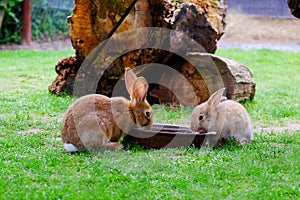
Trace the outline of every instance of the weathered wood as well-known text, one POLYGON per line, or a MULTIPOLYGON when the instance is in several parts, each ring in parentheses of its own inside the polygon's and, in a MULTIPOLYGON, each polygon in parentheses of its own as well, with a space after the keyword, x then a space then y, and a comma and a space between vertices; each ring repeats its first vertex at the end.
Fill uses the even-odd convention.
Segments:
MULTIPOLYGON (((117 29, 115 33, 121 32, 138 27, 148 27, 152 26, 170 28, 184 32, 204 46, 207 52, 211 53, 215 52, 217 39, 219 39, 223 33, 226 25, 225 21, 226 5, 224 0, 215 1, 209 0, 197 1, 193 0, 187 1, 177 1, 171 2, 164 0, 138 0, 134 7, 117 29), (214 44, 207 44, 208 41, 214 44)), ((75 6, 72 14, 68 19, 68 23, 71 40, 77 56, 79 60, 83 61, 86 56, 101 42, 108 38, 112 31, 118 24, 121 18, 135 1, 131 0, 118 0, 113 2, 104 0, 96 0, 92 1, 80 0, 75 0, 75 6)), ((133 37, 125 39, 129 42, 132 42, 138 38, 133 37)))
MULTIPOLYGON (((248 69, 241 64, 211 55, 202 55, 203 52, 214 53, 216 49, 217 40, 223 35, 226 24, 225 18, 226 12, 226 0, 183 1, 151 0, 119 0, 114 2, 103 0, 76 0, 72 15, 67 18, 72 45, 76 51, 76 56, 58 63, 57 68, 58 76, 50 87, 51 92, 58 94, 65 90, 71 94, 73 90, 75 78, 81 83, 76 86, 78 96, 94 92, 111 96, 115 85, 124 72, 124 67, 135 67, 150 63, 161 63, 171 67, 180 73, 157 72, 156 80, 165 84, 150 84, 148 97, 151 103, 179 103, 183 105, 195 105, 208 99, 210 94, 224 85, 228 90, 227 98, 238 100, 252 99, 255 91, 252 76, 248 69), (135 29, 141 27, 157 27, 175 30, 160 37, 152 36, 157 34, 144 29, 135 29), (164 43, 168 46, 170 51, 158 47, 144 48, 153 43, 159 44, 164 43), (187 35, 189 40, 195 40, 189 45, 182 41, 187 35), (97 82, 92 83, 87 77, 93 77, 97 82), (239 70, 244 73, 244 77, 239 78, 239 70), (197 65, 192 65, 189 59, 194 60, 197 65), (181 57, 172 52, 182 52, 181 57), (132 30, 129 34, 121 34, 132 30), (195 47, 196 42, 201 48, 195 47), (188 51, 192 53, 187 57, 188 51), (206 66, 200 69, 199 66, 206 66)), ((153 77, 145 77, 149 80, 153 77)))
POLYGON ((71 56, 64 58, 60 59, 55 67, 55 70, 58 75, 51 85, 48 88, 50 92, 59 95, 64 91, 67 93, 71 94, 73 90, 69 90, 69 88, 72 88, 74 84, 75 78, 77 74, 77 72, 81 64, 78 60, 76 56, 71 56))
MULTIPOLYGON (((201 44, 204 48, 203 50, 213 53, 216 48, 216 43, 223 33, 226 25, 225 21, 226 3, 224 0, 213 1, 209 0, 199 1, 192 0, 188 1, 147 0, 121 0, 112 2, 105 0, 75 0, 75 6, 72 14, 68 19, 69 32, 73 47, 76 51, 77 64, 82 63, 95 47, 114 33, 116 34, 128 30, 140 27, 155 27, 170 28, 181 32, 187 34, 201 44), (130 9, 133 4, 134 8, 130 9)), ((106 70, 105 76, 102 77, 96 92, 108 95, 110 95, 114 84, 115 77, 119 77, 123 74, 124 66, 133 68, 146 63, 164 62, 170 53, 157 49, 143 49, 130 52, 122 56, 111 64, 111 70, 106 70)), ((51 86, 51 91, 58 94, 64 90, 66 90, 72 93, 72 85, 66 85, 65 82, 74 82, 74 76, 62 76, 62 74, 70 74, 68 72, 58 74, 58 76, 51 86)), ((137 32, 125 38, 120 38, 124 46, 137 42, 149 43, 149 38, 145 37, 146 33, 141 33, 137 32)), ((181 35, 175 35, 170 48, 177 48, 176 39, 181 35)), ((179 48, 186 48, 181 46, 179 48)))
POLYGON ((194 106, 207 100, 211 94, 222 87, 226 87, 226 97, 233 100, 240 101, 253 99, 255 94, 255 84, 253 81, 253 76, 249 69, 242 63, 234 60, 217 56, 213 54, 194 52, 189 52, 189 60, 192 61, 194 60, 201 65, 195 66, 178 57, 173 58, 169 64, 179 71, 185 78, 186 80, 180 79, 176 76, 169 76, 168 73, 161 76, 161 80, 166 79, 165 76, 168 76, 169 85, 168 86, 169 91, 165 87, 159 86, 151 91, 149 95, 156 97, 160 103, 167 103, 194 106), (176 95, 169 90, 176 91, 176 95), (180 99, 176 97, 185 97, 180 99))
MULTIPOLYGON (((126 12, 128 8, 135 0, 117 0, 113 2, 106 0, 75 0, 75 6, 73 10, 72 15, 68 17, 68 23, 69 31, 73 47, 76 51, 76 56, 81 63, 85 58, 97 45, 103 41, 108 38, 115 26, 117 26, 120 19, 126 12)), ((119 27, 116 33, 128 30, 134 28, 135 24, 134 14, 129 14, 126 18, 124 22, 119 27)))
MULTIPOLYGON (((178 35, 174 35, 172 39, 174 41, 173 48, 181 48, 176 41, 180 41, 181 35, 180 33, 184 33, 195 40, 203 46, 204 52, 214 53, 217 48, 217 40, 223 35, 226 25, 225 17, 226 13, 226 2, 221 0, 219 1, 206 0, 202 1, 194 1, 189 1, 189 4, 183 4, 183 1, 175 1, 169 4, 170 10, 174 10, 173 15, 171 13, 166 20, 170 22, 173 29, 178 31, 178 35)), ((193 49, 188 49, 184 46, 187 51, 191 51, 193 49)))

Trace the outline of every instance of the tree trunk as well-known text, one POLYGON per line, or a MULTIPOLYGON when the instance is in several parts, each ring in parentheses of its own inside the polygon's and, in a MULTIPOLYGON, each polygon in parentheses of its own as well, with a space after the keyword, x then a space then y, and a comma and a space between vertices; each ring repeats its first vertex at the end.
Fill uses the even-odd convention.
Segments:
MULTIPOLYGON (((138 69, 139 74, 151 81, 148 97, 152 103, 167 102, 178 102, 185 105, 194 105, 207 99, 214 86, 209 85, 221 86, 222 84, 207 83, 207 77, 202 77, 202 72, 193 73, 193 66, 190 66, 190 59, 194 60, 196 56, 188 56, 189 52, 200 53, 204 52, 215 53, 217 41, 223 35, 226 24, 225 18, 226 12, 226 0, 206 0, 198 1, 194 0, 178 1, 156 0, 118 0, 113 2, 102 0, 76 0, 72 15, 68 19, 69 31, 73 47, 76 51, 76 56, 60 61, 55 68, 59 75, 49 88, 52 93, 60 94, 63 90, 80 96, 90 93, 99 93, 110 96, 123 73, 126 66, 132 68, 143 66, 138 69), (146 72, 151 70, 144 66, 150 63, 160 63, 162 66, 155 66, 155 76, 149 76, 146 72), (179 94, 187 97, 182 99, 174 96, 174 90, 186 91, 179 94), (168 65, 177 71, 158 69, 164 65, 168 65), (175 72, 180 72, 188 82, 175 80, 183 76, 175 72), (192 94, 188 94, 191 88, 196 91, 192 94), (164 80, 164 86, 158 83, 164 80), (178 87, 170 89, 172 85, 178 87), (174 83, 182 83, 180 85, 174 83)), ((238 83, 229 82, 223 84, 232 87, 238 83)), ((233 74, 228 66, 226 74, 233 74)), ((243 99, 247 99, 250 95, 245 95, 243 99)), ((229 97, 233 98, 237 95, 233 94, 229 97)), ((202 65, 197 62, 192 61, 192 63, 202 65)), ((211 61, 216 57, 210 57, 211 61)))

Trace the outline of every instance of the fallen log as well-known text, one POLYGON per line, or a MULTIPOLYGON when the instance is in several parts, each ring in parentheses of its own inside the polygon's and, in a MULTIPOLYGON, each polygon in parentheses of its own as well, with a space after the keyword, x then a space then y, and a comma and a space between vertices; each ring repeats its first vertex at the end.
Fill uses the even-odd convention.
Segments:
MULTIPOLYGON (((213 67, 213 70, 220 69, 224 75, 215 77, 213 73, 203 76, 202 71, 196 70, 197 66, 191 64, 189 59, 195 60, 198 66, 202 56, 198 53, 214 53, 217 47, 217 42, 225 31, 226 0, 180 1, 154 0, 124 0, 120 1, 88 0, 76 0, 72 15, 68 19, 68 24, 71 41, 76 53, 75 57, 71 57, 59 62, 56 67, 59 74, 48 90, 58 95, 64 91, 69 94, 84 95, 90 93, 98 93, 111 96, 115 86, 123 75, 125 67, 134 68, 152 63, 158 63, 168 66, 181 74, 187 82, 177 81, 178 73, 172 77, 167 73, 157 69, 155 77, 145 77, 154 80, 149 89, 149 98, 152 103, 174 103, 178 102, 183 105, 193 105, 205 101, 214 90, 223 84, 228 87, 228 98, 240 100, 253 98, 254 88, 250 73, 246 69, 242 68, 245 72, 245 80, 251 79, 251 81, 241 81, 246 83, 244 90, 251 87, 251 91, 243 91, 241 84, 237 82, 236 73, 231 71, 236 69, 222 59, 210 55, 209 59, 216 62, 218 67, 213 67), (157 80, 165 80, 163 85, 158 84, 157 80), (182 91, 176 96, 173 91, 182 91), (215 79, 219 80, 216 82, 208 82, 215 79), (188 57, 189 52, 194 52, 188 57), (166 28, 170 31, 164 32, 166 28), (196 91, 190 93, 191 89, 196 91), (142 27, 150 27, 145 29, 142 27)), ((140 70, 141 75, 147 76, 147 70, 140 70)))
POLYGON ((194 106, 207 100, 211 94, 222 87, 226 87, 226 98, 238 101, 251 100, 254 98, 255 92, 255 84, 253 81, 253 76, 251 72, 243 63, 230 59, 217 56, 213 54, 194 52, 189 52, 189 63, 179 58, 173 58, 171 63, 167 63, 177 69, 181 75, 185 77, 184 79, 180 79, 177 75, 172 75, 169 71, 162 74, 159 82, 166 82, 169 84, 160 84, 150 92, 150 96, 156 97, 159 103, 180 104, 184 106, 194 106))

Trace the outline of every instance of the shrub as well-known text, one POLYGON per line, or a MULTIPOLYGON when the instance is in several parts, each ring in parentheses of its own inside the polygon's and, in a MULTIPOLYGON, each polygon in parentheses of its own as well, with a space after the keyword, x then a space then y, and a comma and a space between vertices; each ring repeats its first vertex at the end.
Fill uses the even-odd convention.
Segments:
MULTIPOLYGON (((32 38, 35 39, 48 38, 53 39, 57 35, 68 35, 67 16, 71 14, 71 10, 73 5, 73 0, 58 1, 48 0, 30 0, 31 6, 32 30, 32 38)), ((20 42, 21 38, 22 24, 21 18, 22 8, 21 4, 24 0, 8 0, 8 2, 6 5, 2 0, 0 3, 0 9, 4 9, 5 13, 0 33, 0 43, 16 43, 20 42)))
POLYGON ((73 2, 72 0, 58 1, 54 2, 50 0, 31 0, 32 16, 32 35, 33 39, 42 38, 47 37, 53 39, 57 34, 62 35, 67 35, 68 33, 67 20, 67 16, 71 14, 71 11, 73 2))
POLYGON ((0 43, 2 43, 19 42, 21 38, 20 34, 21 30, 21 21, 20 23, 21 15, 21 2, 24 0, 8 0, 6 5, 3 0, 0 3, 0 9, 3 9, 5 14, 4 15, 3 22, 1 27, 0 36, 0 43))

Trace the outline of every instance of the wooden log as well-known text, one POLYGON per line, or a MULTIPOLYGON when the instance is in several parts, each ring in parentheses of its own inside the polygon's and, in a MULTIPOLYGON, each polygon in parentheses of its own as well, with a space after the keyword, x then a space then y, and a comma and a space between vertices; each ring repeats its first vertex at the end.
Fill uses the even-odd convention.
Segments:
MULTIPOLYGON (((136 1, 132 0, 118 0, 113 2, 104 0, 75 0, 75 6, 72 14, 68 19, 68 23, 71 40, 77 56, 79 60, 83 61, 86 56, 100 43, 112 35, 113 30, 115 34, 121 32, 138 27, 149 27, 151 26, 169 28, 187 33, 193 38, 204 46, 207 52, 213 53, 216 48, 216 43, 223 33, 226 25, 225 18, 226 8, 226 4, 224 0, 220 0, 216 1, 208 0, 197 1, 193 0, 187 1, 175 1, 170 3, 166 0, 149 0, 151 1, 140 0, 136 1), (205 41, 209 40, 212 43, 210 47, 205 41), (121 23, 120 20, 125 15, 127 16, 121 23), (209 29, 209 32, 205 29, 203 27, 209 29), (119 27, 115 30, 113 29, 119 27)), ((133 41, 137 38, 127 39, 129 41, 133 41)))
POLYGON ((194 106, 207 100, 211 94, 222 87, 226 87, 226 98, 238 101, 251 100, 254 98, 255 92, 255 84, 253 81, 253 76, 251 72, 243 63, 230 59, 217 56, 213 54, 194 52, 189 52, 189 60, 194 63, 199 63, 195 66, 180 58, 176 57, 172 59, 172 62, 168 63, 180 72, 185 78, 186 80, 180 79, 176 76, 168 76, 168 73, 161 76, 162 81, 167 75, 169 84, 167 90, 165 87, 159 86, 150 92, 150 96, 157 98, 159 103, 168 103, 173 105, 180 104, 184 106, 194 106), (176 91, 176 94, 170 91, 176 91))
POLYGON ((106 0, 75 0, 75 5, 71 16, 68 17, 68 24, 71 40, 73 47, 76 51, 76 56, 81 63, 89 53, 100 43, 112 35, 111 30, 112 32, 117 25, 118 29, 114 32, 116 33, 128 30, 134 28, 134 15, 130 14, 128 15, 122 24, 118 24, 120 19, 125 15, 128 8, 136 1, 132 0, 117 0, 113 2, 106 0))
MULTIPOLYGON (((72 95, 74 87, 75 78, 81 79, 82 84, 75 87, 84 93, 75 93, 81 95, 92 93, 98 93, 110 96, 119 79, 123 75, 125 66, 133 68, 149 63, 162 63, 180 72, 181 76, 177 73, 161 72, 156 79, 164 81, 164 85, 150 84, 149 95, 150 103, 179 103, 183 105, 195 105, 208 99, 211 93, 222 86, 228 88, 227 98, 238 100, 252 99, 255 91, 251 72, 241 64, 211 55, 202 55, 202 52, 215 53, 217 40, 223 35, 226 24, 225 18, 226 12, 226 0, 180 1, 154 0, 118 0, 113 2, 104 0, 75 0, 75 6, 72 14, 68 19, 69 32, 73 47, 76 51, 76 56, 60 61, 57 66, 58 76, 49 88, 52 93, 59 94, 64 91, 72 95), (141 27, 157 27, 175 30, 170 34, 166 34, 159 37, 154 37, 151 31, 143 29, 135 29, 141 27), (166 43, 170 50, 158 48, 141 48, 149 46, 152 42, 156 43, 166 43), (204 71, 198 70, 196 65, 192 65, 189 59, 194 60, 199 66, 207 64, 207 56, 213 64, 209 63, 204 71), (195 45, 186 45, 182 40, 186 36, 202 47, 194 49, 195 45), (102 78, 96 84, 84 79, 89 76, 102 78), (186 60, 171 52, 184 52, 181 56, 185 57, 188 52, 193 52, 186 60), (108 37, 114 44, 107 51, 108 37), (245 76, 240 81, 238 70, 243 71, 245 76), (131 30, 135 30, 127 34, 121 34, 131 30), (182 81, 177 80, 183 75, 182 81), (218 67, 208 67, 214 64, 218 67)), ((149 80, 153 77, 145 77, 149 80)))
POLYGON ((59 95, 64 91, 67 93, 71 94, 73 90, 66 90, 73 87, 76 75, 81 63, 79 63, 77 57, 75 56, 71 56, 64 58, 60 59, 55 67, 55 70, 58 75, 51 85, 48 88, 50 92, 59 95))

